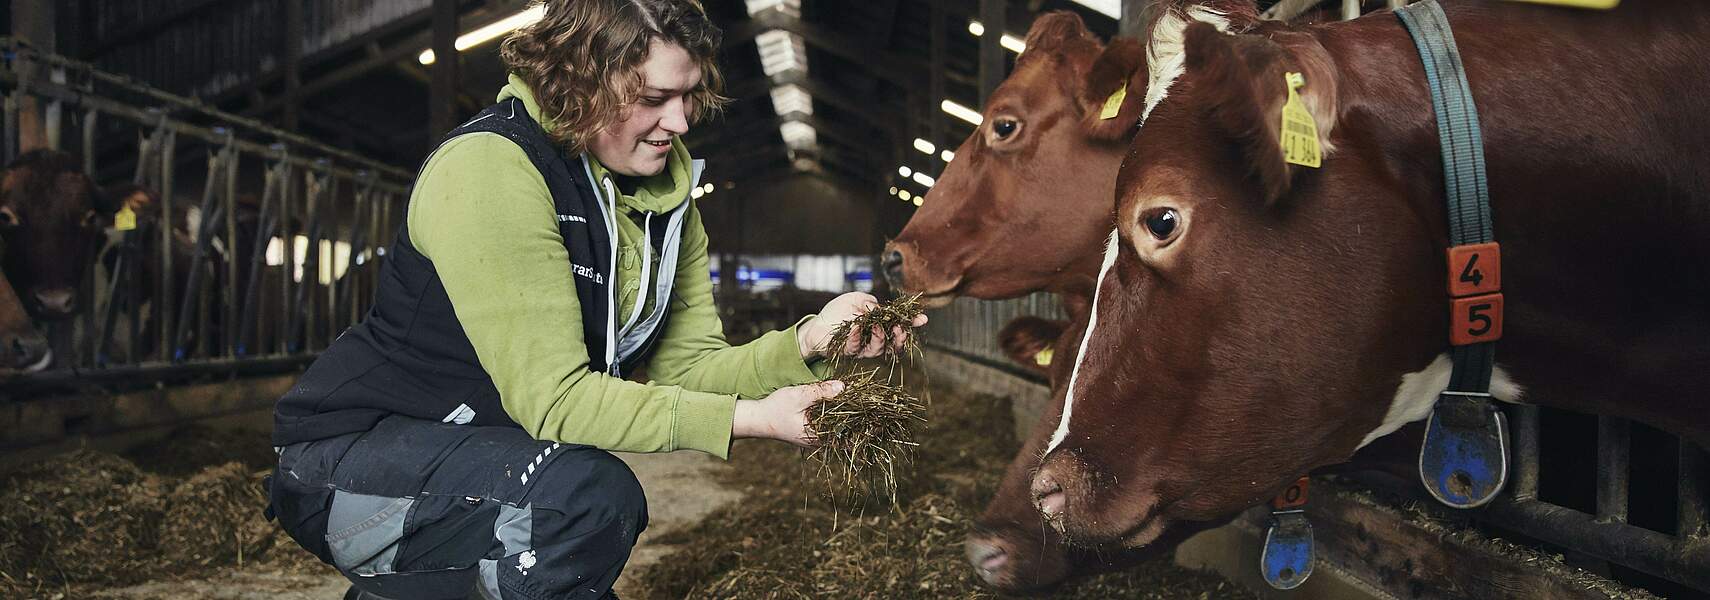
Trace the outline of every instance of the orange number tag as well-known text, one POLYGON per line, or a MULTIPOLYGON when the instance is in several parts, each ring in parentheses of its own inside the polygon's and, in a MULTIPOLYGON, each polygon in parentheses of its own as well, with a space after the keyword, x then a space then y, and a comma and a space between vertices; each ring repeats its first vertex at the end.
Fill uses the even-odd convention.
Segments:
POLYGON ((1462 298, 1451 300, 1451 344, 1457 346, 1496 341, 1502 337, 1503 325, 1503 295, 1499 293, 1462 298))
POLYGON ((1308 497, 1309 479, 1305 477, 1301 477, 1282 492, 1270 503, 1274 511, 1301 507, 1307 504, 1308 497))
POLYGON ((1456 246, 1448 248, 1448 289, 1450 298, 1459 298, 1479 294, 1497 292, 1501 290, 1501 255, 1499 243, 1487 243, 1456 246))

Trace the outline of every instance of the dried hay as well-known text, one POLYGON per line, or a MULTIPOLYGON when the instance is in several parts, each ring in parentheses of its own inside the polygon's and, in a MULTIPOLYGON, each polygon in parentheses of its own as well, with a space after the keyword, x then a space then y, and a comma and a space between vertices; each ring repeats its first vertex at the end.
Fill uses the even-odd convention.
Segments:
POLYGON ((168 441, 131 454, 149 460, 139 464, 113 454, 84 449, 67 453, 10 475, 0 487, 0 597, 15 598, 85 595, 90 590, 162 579, 206 574, 211 567, 265 564, 269 569, 294 573, 323 573, 329 570, 261 515, 266 503, 259 481, 266 471, 255 467, 255 457, 226 449, 218 440, 265 444, 265 438, 250 438, 233 434, 192 431, 177 443, 168 441), (184 470, 190 463, 234 455, 246 459, 194 470, 183 475, 160 475, 184 470))
MULTIPOLYGON (((743 440, 732 449, 733 467, 721 476, 726 484, 745 493, 750 499, 718 510, 696 525, 667 533, 649 543, 673 544, 680 548, 639 573, 637 597, 654 599, 701 598, 777 600, 804 598, 988 599, 1000 597, 980 583, 965 561, 962 544, 975 516, 991 496, 1016 445, 1008 402, 999 398, 970 396, 939 388, 937 400, 924 410, 931 427, 918 438, 913 472, 898 472, 897 509, 838 519, 837 506, 818 501, 818 490, 801 484, 819 478, 800 463, 800 453, 781 444, 743 440)), ((1253 596, 1215 576, 1178 569, 1164 556, 1126 572, 1090 579, 1064 591, 1058 598, 1190 598, 1245 599, 1253 596)))
POLYGON ((884 499, 895 507, 897 490, 896 467, 909 465, 918 444, 914 439, 915 428, 924 422, 924 404, 902 387, 877 378, 879 368, 844 378, 845 389, 834 397, 817 402, 808 409, 808 425, 817 443, 808 458, 817 464, 819 478, 831 486, 827 493, 835 500, 844 495, 846 500, 884 499))

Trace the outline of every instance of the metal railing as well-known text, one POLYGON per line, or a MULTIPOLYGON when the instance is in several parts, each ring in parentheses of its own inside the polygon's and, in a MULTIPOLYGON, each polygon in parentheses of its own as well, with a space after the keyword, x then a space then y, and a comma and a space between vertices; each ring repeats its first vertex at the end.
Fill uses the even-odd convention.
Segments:
MULTIPOLYGON (((1636 426, 1624 419, 1597 416, 1595 466, 1576 458, 1560 457, 1551 460, 1572 463, 1554 473, 1580 468, 1595 469, 1595 498, 1575 498, 1575 492, 1541 493, 1541 446, 1562 447, 1591 443, 1576 431, 1545 431, 1540 425, 1540 417, 1575 418, 1573 413, 1534 406, 1504 406, 1512 425, 1512 479, 1501 495, 1488 506, 1461 513, 1491 529, 1508 531, 1704 592, 1710 592, 1710 471, 1710 457, 1690 440, 1636 426), (1646 466, 1675 466, 1672 485, 1656 482, 1637 493, 1631 486, 1634 470, 1632 449, 1641 442, 1648 448, 1679 448, 1675 456, 1643 455, 1646 466), (1645 515, 1650 527, 1630 524, 1630 501, 1637 494, 1672 494, 1675 515, 1645 515), (1592 513, 1564 504, 1596 506, 1592 513)), ((949 306, 933 311, 921 339, 930 347, 1000 365, 1011 364, 998 347, 997 334, 1013 318, 1024 315, 1064 318, 1054 296, 1040 294, 1008 301, 957 300, 949 306)), ((1427 500, 1415 484, 1413 489, 1398 490, 1427 500)))
POLYGON ((924 345, 1037 381, 1044 381, 1038 375, 1017 365, 1001 351, 997 337, 1002 327, 1018 317, 1035 316, 1050 319, 1067 319, 1058 295, 1042 292, 1019 298, 999 301, 988 301, 962 297, 954 300, 946 307, 929 311, 929 323, 922 329, 921 340, 924 345))
POLYGON ((287 369, 305 364, 344 329, 358 321, 372 303, 379 265, 400 219, 412 173, 94 68, 0 38, 6 58, 0 86, 6 92, 4 150, 7 162, 18 156, 20 111, 27 98, 40 105, 48 149, 81 151, 84 170, 104 186, 122 182, 99 174, 130 172, 128 182, 159 199, 147 212, 155 218, 126 231, 107 230, 107 243, 84 270, 78 313, 71 320, 48 323, 57 361, 48 371, 6 376, 0 383, 5 389, 106 380, 135 380, 184 374, 287 369))

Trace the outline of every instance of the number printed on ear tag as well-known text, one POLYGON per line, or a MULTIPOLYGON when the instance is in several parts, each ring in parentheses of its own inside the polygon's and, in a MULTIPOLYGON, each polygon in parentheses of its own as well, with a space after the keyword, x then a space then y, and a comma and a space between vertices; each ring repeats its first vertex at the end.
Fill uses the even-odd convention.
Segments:
POLYGON ((1298 93, 1298 89, 1306 84, 1303 75, 1295 72, 1285 73, 1285 82, 1287 86, 1287 99, 1283 107, 1280 139, 1285 161, 1292 164, 1315 168, 1320 167, 1322 154, 1315 120, 1298 93))
POLYGON ((137 229, 137 216, 130 206, 124 205, 114 216, 114 229, 118 231, 128 231, 137 229))

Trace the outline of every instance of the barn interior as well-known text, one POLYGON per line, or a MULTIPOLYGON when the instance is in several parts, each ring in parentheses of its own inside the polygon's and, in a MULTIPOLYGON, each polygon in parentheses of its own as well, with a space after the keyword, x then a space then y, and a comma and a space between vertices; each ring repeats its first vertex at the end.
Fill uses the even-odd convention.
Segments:
MULTIPOLYGON (((77 264, 76 302, 45 318, 11 262, 6 265, 44 348, 0 377, 0 596, 23 598, 342 598, 352 585, 265 520, 261 481, 278 458, 268 439, 274 403, 329 344, 368 313, 421 163, 448 132, 491 104, 507 77, 499 40, 543 15, 535 0, 0 0, 5 163, 45 148, 64 153, 104 197, 137 214, 102 223, 97 250, 77 264)), ((1032 23, 1046 13, 1070 12, 1101 40, 1137 35, 1153 0, 699 0, 723 34, 717 57, 729 105, 681 138, 707 168, 693 194, 707 232, 710 277, 725 333, 734 344, 785 327, 848 291, 895 297, 884 273, 886 245, 933 196, 933 185, 981 125, 986 100, 1014 67, 1032 23)), ((1432 504, 1414 482, 1383 473, 1334 473, 1316 480, 1317 573, 1301 589, 1275 590, 1259 574, 1269 510, 1259 506, 1152 556, 1030 593, 1062 598, 1710 598, 1710 462, 1701 448, 1639 423, 1595 415, 1513 408, 1523 489, 1491 510, 1455 511, 1432 504)), ((728 463, 694 453, 624 457, 646 486, 654 518, 616 590, 625 598, 1002 598, 970 567, 962 545, 1034 423, 1054 400, 1044 370, 1019 366, 998 345, 997 332, 1018 316, 1067 317, 1061 299, 1044 291, 1003 300, 962 298, 936 309, 906 370, 932 421, 896 502, 848 506, 819 494, 796 449, 744 439, 728 463)), ((1318 7, 1333 21, 1343 2, 1318 7)))

